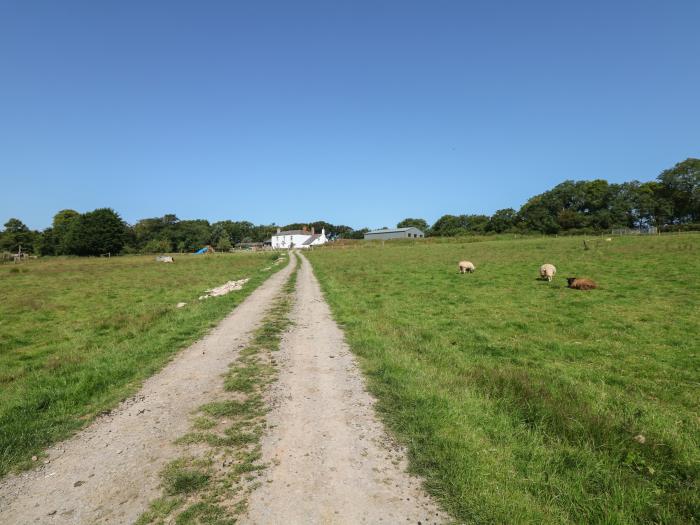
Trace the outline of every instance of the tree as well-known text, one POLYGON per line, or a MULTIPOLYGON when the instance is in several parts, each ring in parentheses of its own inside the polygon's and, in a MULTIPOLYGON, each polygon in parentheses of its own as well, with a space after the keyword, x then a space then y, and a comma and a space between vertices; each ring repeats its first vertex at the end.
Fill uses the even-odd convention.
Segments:
POLYGON ((498 210, 490 217, 487 229, 488 231, 492 231, 498 233, 502 233, 510 230, 515 227, 517 219, 517 212, 512 208, 507 208, 505 209, 498 210))
POLYGON ((471 233, 484 233, 489 223, 489 217, 485 215, 468 215, 445 215, 438 219, 430 230, 430 236, 445 236, 447 237, 461 235, 465 235, 471 233))
POLYGON ((56 255, 56 242, 53 229, 50 227, 45 229, 37 236, 34 248, 39 255, 46 256, 56 255))
POLYGON ((672 168, 663 171, 657 179, 661 184, 663 189, 661 193, 666 201, 671 203, 672 209, 672 219, 674 223, 693 222, 700 222, 700 159, 690 158, 677 164, 672 168))
POLYGON ((178 243, 178 233, 180 221, 175 214, 167 214, 161 217, 141 219, 132 227, 135 247, 144 252, 147 244, 149 247, 149 252, 157 246, 163 247, 165 242, 169 244, 168 250, 156 250, 159 252, 163 251, 170 252, 178 243), (156 245, 150 243, 155 240, 159 241, 156 245))
POLYGON ((419 218, 407 218, 397 223, 397 228, 403 228, 414 227, 426 233, 428 232, 429 228, 428 222, 423 219, 419 218))
POLYGON ((219 248, 219 244, 221 244, 225 240, 228 244, 229 250, 232 245, 229 234, 226 228, 225 229, 221 223, 215 223, 211 228, 211 238, 216 247, 219 248))
POLYGON ((56 213, 53 218, 52 227, 52 232, 54 251, 56 255, 64 255, 69 253, 66 243, 67 235, 72 223, 80 217, 80 213, 71 209, 65 209, 56 213))
POLYGON ((23 252, 33 252, 35 233, 30 230, 21 220, 14 218, 10 218, 4 225, 4 230, 0 237, 0 249, 16 253, 19 251, 20 245, 23 252))
POLYGON ((216 245, 216 249, 223 252, 230 251, 233 247, 233 246, 227 235, 223 235, 217 240, 216 245))
POLYGON ((651 181, 640 185, 637 192, 637 205, 639 213, 639 226, 649 225, 660 226, 666 224, 672 219, 673 213, 673 203, 667 195, 663 184, 655 181, 651 181))
POLYGON ((466 233, 467 229, 467 215, 462 215, 458 216, 446 214, 439 218, 433 225, 430 230, 430 236, 441 236, 448 237, 466 233))
POLYGON ((99 255, 108 253, 117 254, 121 251, 125 243, 127 235, 127 226, 117 213, 109 208, 101 208, 81 215, 71 223, 66 236, 66 245, 69 253, 76 255, 99 255))
POLYGON ((353 230, 344 234, 343 238, 350 239, 362 239, 364 238, 364 234, 370 231, 370 229, 365 227, 358 230, 353 230))
POLYGON ((536 231, 544 233, 557 233, 560 227, 555 218, 555 212, 553 211, 546 195, 542 194, 531 198, 522 206, 518 213, 518 221, 524 231, 536 231))
POLYGON ((142 253, 168 253, 172 251, 171 243, 165 239, 152 239, 146 243, 141 250, 142 253))
POLYGON ((212 225, 213 238, 218 239, 221 235, 221 231, 225 231, 228 235, 229 239, 232 244, 237 244, 241 242, 247 242, 243 240, 251 237, 251 233, 255 225, 247 221, 234 221, 226 220, 224 221, 220 221, 212 225))
POLYGON ((174 235, 174 240, 178 246, 184 242, 184 251, 195 251, 212 242, 212 234, 209 222, 205 220, 182 220, 177 224, 177 228, 173 229, 174 235))

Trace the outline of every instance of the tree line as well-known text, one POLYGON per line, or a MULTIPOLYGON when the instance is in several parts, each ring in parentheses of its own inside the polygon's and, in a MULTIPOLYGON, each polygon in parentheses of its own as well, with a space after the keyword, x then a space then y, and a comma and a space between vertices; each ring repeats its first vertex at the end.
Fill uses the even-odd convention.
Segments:
MULTIPOLYGON (((642 228, 653 226, 660 228, 700 229, 700 159, 689 158, 664 171, 654 181, 644 182, 634 181, 617 184, 600 179, 589 181, 566 181, 545 192, 531 198, 518 210, 511 208, 498 210, 491 216, 478 214, 444 215, 431 225, 421 218, 408 218, 398 223, 397 227, 415 226, 430 236, 450 236, 497 233, 595 233, 617 228, 642 228)), ((68 209, 57 212, 51 226, 41 231, 32 231, 19 219, 13 218, 6 222, 0 234, 0 251, 16 253, 21 245, 22 251, 44 255, 94 255, 132 253, 191 252, 207 244, 225 251, 237 244, 260 242, 269 239, 278 225, 255 225, 251 222, 226 220, 212 223, 206 220, 180 220, 175 214, 167 214, 162 217, 142 219, 130 226, 111 208, 102 208, 83 213, 68 209)), ((331 237, 361 239, 368 228, 356 229, 323 221, 279 226, 283 229, 300 229, 305 226, 325 230, 331 237)))

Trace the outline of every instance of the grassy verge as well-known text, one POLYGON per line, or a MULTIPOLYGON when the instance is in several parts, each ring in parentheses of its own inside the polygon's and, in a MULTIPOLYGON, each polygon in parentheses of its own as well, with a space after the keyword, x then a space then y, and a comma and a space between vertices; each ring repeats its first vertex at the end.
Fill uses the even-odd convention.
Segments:
POLYGON ((204 334, 282 265, 272 265, 272 254, 217 254, 212 256, 175 256, 175 264, 156 263, 153 257, 119 257, 108 259, 51 258, 0 269, 0 433, 0 477, 11 470, 30 467, 32 456, 40 456, 43 449, 68 436, 137 390, 143 380, 158 370, 178 351, 204 334), (242 290, 203 301, 196 300, 204 290, 244 276, 251 279, 242 290), (175 308, 180 301, 188 304, 182 308, 175 308))
POLYGON ((296 270, 286 284, 282 294, 255 334, 251 342, 240 352, 240 356, 231 366, 224 378, 226 397, 201 406, 193 416, 192 430, 177 441, 183 450, 182 456, 169 464, 162 472, 163 496, 151 503, 150 507, 138 520, 137 525, 172 523, 179 525, 199 524, 222 525, 236 523, 236 517, 245 511, 248 494, 258 486, 258 477, 265 466, 261 461, 260 439, 264 429, 267 406, 263 398, 268 386, 276 377, 276 364, 274 352, 278 350, 282 334, 290 324, 289 315, 292 305, 296 276, 296 270))
POLYGON ((427 478, 428 488, 459 521, 485 523, 694 523, 700 521, 700 309, 700 240, 689 236, 596 240, 585 250, 581 239, 536 239, 471 243, 457 242, 430 244, 404 243, 316 250, 308 254, 329 302, 367 376, 385 422, 408 447, 412 468, 427 478), (566 289, 565 276, 587 276, 599 281, 600 289, 585 293, 566 289), (557 265, 559 272, 553 283, 537 281, 537 268, 546 261, 557 265), (456 263, 465 258, 478 266, 474 275, 458 275, 456 263))

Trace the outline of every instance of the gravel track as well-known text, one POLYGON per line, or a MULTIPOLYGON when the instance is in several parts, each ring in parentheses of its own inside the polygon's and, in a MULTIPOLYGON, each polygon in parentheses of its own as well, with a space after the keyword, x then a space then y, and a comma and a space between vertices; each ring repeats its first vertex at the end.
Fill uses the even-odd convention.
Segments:
POLYGON ((366 391, 363 378, 338 326, 332 318, 310 264, 302 255, 292 319, 295 324, 283 338, 278 358, 280 365, 279 381, 272 387, 271 400, 274 408, 268 416, 269 430, 263 441, 263 461, 270 464, 260 487, 251 495, 248 514, 241 521, 248 524, 357 524, 442 523, 448 521, 421 488, 420 480, 407 474, 405 453, 388 435, 374 414, 373 399, 366 391))

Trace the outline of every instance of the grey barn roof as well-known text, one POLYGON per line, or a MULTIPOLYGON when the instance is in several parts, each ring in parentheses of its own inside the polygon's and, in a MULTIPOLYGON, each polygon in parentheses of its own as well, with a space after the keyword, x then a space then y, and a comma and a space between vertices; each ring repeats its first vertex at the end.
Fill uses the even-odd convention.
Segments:
POLYGON ((387 233, 398 232, 404 232, 410 230, 414 230, 422 231, 417 228, 413 227, 408 227, 404 228, 401 228, 383 229, 366 232, 366 235, 373 234, 387 233))

